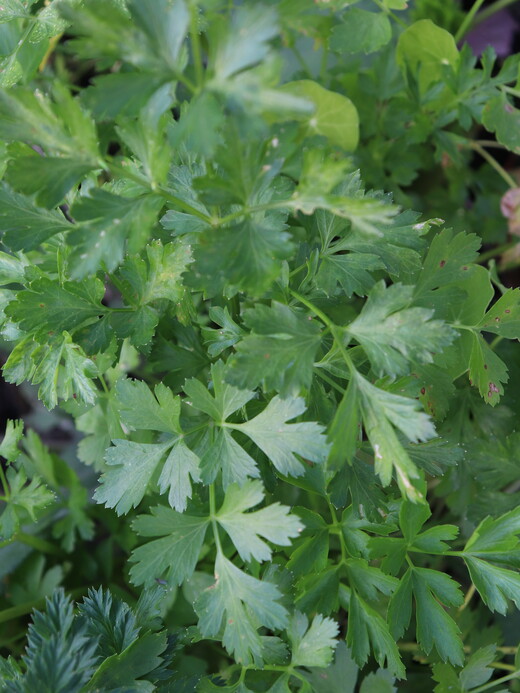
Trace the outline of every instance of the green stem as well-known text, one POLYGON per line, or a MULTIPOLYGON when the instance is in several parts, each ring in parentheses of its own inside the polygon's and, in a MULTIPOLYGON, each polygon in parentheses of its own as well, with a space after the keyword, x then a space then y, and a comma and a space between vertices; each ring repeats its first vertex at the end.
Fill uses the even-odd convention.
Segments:
POLYGON ((314 304, 294 290, 289 289, 289 293, 297 300, 304 305, 316 315, 330 329, 332 334, 334 333, 335 324, 318 308, 314 304))
POLYGON ((292 270, 289 274, 289 278, 291 278, 307 267, 307 261, 296 268, 292 270))
POLYGON ((481 264, 502 254, 513 248, 519 244, 520 240, 519 239, 506 243, 483 253, 479 257, 478 262, 481 264))
POLYGON ((327 68, 329 52, 328 51, 328 41, 323 45, 322 52, 320 70, 320 81, 322 84, 325 82, 327 74, 327 68))
POLYGON ((345 389, 338 384, 331 378, 320 368, 315 368, 315 373, 326 382, 333 388, 343 395, 345 393, 345 389))
POLYGON ((102 387, 104 391, 107 395, 110 395, 110 391, 105 380, 104 376, 101 373, 98 377, 99 381, 100 380, 102 387))
MULTIPOLYGON (((501 143, 494 140, 478 139, 480 140, 475 140, 476 143, 484 147, 501 149, 502 150, 507 150, 507 147, 501 143)), ((520 92, 517 93, 520 95, 520 92)))
POLYGON ((506 85, 501 85, 500 88, 503 92, 507 93, 517 98, 520 98, 520 90, 510 87, 506 85))
POLYGON ((3 467, 3 466, 0 462, 0 480, 2 484, 4 493, 4 498, 5 502, 8 502, 10 497, 10 490, 5 473, 3 467))
POLYGON ((244 216, 248 216, 257 212, 279 209, 287 206, 289 201, 285 200, 286 201, 279 201, 272 203, 268 203, 257 205, 250 207, 245 206, 238 210, 223 217, 210 220, 213 227, 219 227, 244 216))
POLYGON ((474 19, 476 14, 482 5, 485 0, 475 0, 472 7, 466 14, 464 19, 455 35, 455 41, 458 43, 465 35, 469 29, 474 19))
POLYGON ((198 6, 193 2, 190 6, 190 33, 192 53, 194 65, 196 82, 198 90, 202 87, 204 79, 203 66, 201 53, 200 40, 198 25, 198 6))
POLYGON ((466 593, 463 603, 458 609, 459 613, 465 610, 474 595, 476 591, 476 588, 474 584, 471 584, 471 585, 466 593))
POLYGON ((330 330, 336 344, 351 374, 355 374, 356 370, 352 361, 343 343, 343 335, 341 331, 341 328, 336 325, 318 308, 310 301, 293 290, 289 289, 289 293, 297 300, 315 313, 330 330))
POLYGON ((347 555, 344 537, 342 531, 341 524, 338 519, 335 507, 327 495, 326 497, 327 505, 328 505, 331 516, 333 522, 332 526, 336 531, 339 538, 341 554, 341 562, 342 564, 346 563, 347 559, 347 555))
POLYGON ((63 551, 51 543, 45 540, 40 537, 22 532, 18 532, 15 537, 15 540, 25 544, 43 553, 61 556, 63 555, 63 551))
POLYGON ((154 186, 144 177, 132 171, 113 160, 105 161, 105 167, 109 170, 111 174, 123 178, 134 181, 151 192, 160 195, 183 211, 199 218, 209 224, 212 221, 210 217, 188 203, 184 200, 174 195, 166 189, 161 186, 154 186))
POLYGON ((407 23, 397 15, 393 12, 380 0, 373 0, 378 7, 386 14, 394 19, 395 22, 406 28, 408 27, 407 23))
MULTIPOLYGON (((38 599, 23 603, 0 611, 0 623, 4 623, 29 613, 34 609, 40 608, 44 606, 47 598, 40 598, 38 599)), ((83 587, 72 590, 69 594, 74 599, 82 595, 87 591, 88 587, 83 587)))
POLYGON ((494 14, 507 7, 518 0, 495 0, 497 1, 483 10, 479 14, 475 19, 473 26, 475 26, 484 21, 494 14))
POLYGON ((496 669, 500 669, 508 671, 515 672, 517 671, 516 667, 513 665, 497 661, 495 661, 490 664, 490 666, 496 669))
POLYGON ((45 604, 45 599, 41 599, 34 600, 0 611, 0 623, 4 623, 29 613, 35 608, 39 608, 45 604))
POLYGON ((510 674, 500 678, 492 681, 484 685, 474 689, 472 689, 472 693, 482 693, 493 688, 498 685, 506 682, 520 676, 520 670, 516 670, 516 671, 510 674))
POLYGON ((343 335, 338 327, 334 325, 334 327, 331 331, 337 346, 342 355, 345 362, 351 374, 353 375, 357 372, 351 359, 343 343, 343 335))
POLYGON ((472 149, 476 152, 489 163, 502 178, 509 188, 514 188, 518 187, 516 182, 504 168, 500 165, 496 159, 479 144, 473 140, 470 145, 472 149))
POLYGON ((308 77, 312 80, 314 79, 314 76, 310 70, 301 53, 297 47, 294 44, 291 49, 301 67, 308 77))
POLYGON ((210 517, 212 525, 214 538, 218 553, 223 554, 218 529, 218 524, 216 520, 216 508, 215 485, 210 483, 209 488, 209 495, 210 517))

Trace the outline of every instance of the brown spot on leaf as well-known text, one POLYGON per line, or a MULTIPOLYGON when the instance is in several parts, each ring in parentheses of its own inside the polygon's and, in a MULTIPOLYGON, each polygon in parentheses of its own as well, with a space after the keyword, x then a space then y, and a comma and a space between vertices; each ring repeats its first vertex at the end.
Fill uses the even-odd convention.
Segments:
POLYGON ((441 260, 439 264, 440 268, 443 268, 445 266, 446 262, 445 260, 441 260))
POLYGON ((424 395, 426 391, 425 388, 426 387, 422 387, 420 391, 422 395, 424 395))
POLYGON ((488 365, 486 364, 484 364, 484 369, 488 370, 486 369, 488 369, 488 365))

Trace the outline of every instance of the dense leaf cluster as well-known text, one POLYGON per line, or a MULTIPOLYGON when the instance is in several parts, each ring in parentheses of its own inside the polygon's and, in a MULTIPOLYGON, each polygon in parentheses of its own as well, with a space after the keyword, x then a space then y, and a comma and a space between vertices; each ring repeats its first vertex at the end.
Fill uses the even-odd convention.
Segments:
POLYGON ((494 264, 479 258, 481 244, 505 241, 497 197, 517 185, 484 144, 520 152, 518 55, 497 63, 491 48, 478 60, 460 40, 474 17, 434 0, 357 2, 297 0, 234 3, 221 0, 2 0, 0 15, 0 323, 7 382, 34 388, 47 410, 60 405, 82 435, 76 457, 97 474, 92 503, 84 468, 64 461, 19 422, 10 422, 0 448, 3 460, 0 532, 7 571, 23 578, 12 595, 15 618, 61 584, 80 591, 104 581, 136 608, 100 588, 75 606, 60 590, 35 614, 22 659, 0 659, 1 690, 81 691, 247 691, 341 693, 404 690, 485 691, 494 671, 505 667, 507 681, 519 675, 518 662, 500 661, 518 645, 492 614, 513 625, 520 605, 520 525, 516 386, 519 382, 520 290, 506 287, 494 264), (490 165, 474 172, 467 168, 475 151, 490 165))

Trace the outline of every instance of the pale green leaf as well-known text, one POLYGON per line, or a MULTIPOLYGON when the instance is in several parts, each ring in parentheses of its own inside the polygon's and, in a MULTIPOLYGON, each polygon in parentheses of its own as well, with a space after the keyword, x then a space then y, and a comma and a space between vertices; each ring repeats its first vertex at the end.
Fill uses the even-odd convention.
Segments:
POLYGON ((130 560, 134 565, 130 568, 130 576, 133 583, 139 585, 153 585, 157 579, 164 577, 174 584, 180 584, 192 576, 198 560, 208 525, 208 518, 182 514, 164 506, 156 506, 151 509, 151 514, 137 516, 132 525, 137 534, 143 537, 160 537, 142 545, 133 551, 130 560))
POLYGON ((296 456, 297 455, 310 462, 321 463, 326 460, 329 448, 321 425, 313 422, 285 423, 305 412, 306 407, 303 398, 282 399, 276 395, 269 403, 263 412, 247 422, 239 424, 233 424, 233 428, 247 435, 267 456, 273 464, 282 474, 294 476, 301 476, 305 471, 303 464, 296 456))
POLYGON ((289 514, 291 508, 275 503, 256 511, 246 512, 261 502, 264 497, 263 487, 261 481, 248 481, 241 487, 232 484, 227 489, 224 501, 216 516, 217 520, 230 537, 238 552, 245 561, 249 561, 253 558, 260 562, 271 559, 272 551, 263 539, 280 546, 289 546, 291 538, 298 536, 303 527, 298 517, 289 514))
POLYGON ((196 603, 195 608, 199 616, 199 628, 205 637, 217 636, 223 627, 222 644, 235 658, 237 662, 246 665, 254 660, 261 660, 262 644, 258 629, 261 625, 271 629, 283 629, 287 622, 287 610, 278 602, 282 594, 273 583, 258 579, 248 575, 235 566, 218 551, 215 566, 215 584, 204 591, 196 603))
POLYGON ((324 617, 320 614, 315 615, 309 627, 309 621, 307 616, 299 612, 295 612, 290 621, 287 631, 292 647, 291 665, 295 666, 316 667, 327 667, 331 662, 337 642, 336 637, 340 631, 338 625, 334 620, 324 617))

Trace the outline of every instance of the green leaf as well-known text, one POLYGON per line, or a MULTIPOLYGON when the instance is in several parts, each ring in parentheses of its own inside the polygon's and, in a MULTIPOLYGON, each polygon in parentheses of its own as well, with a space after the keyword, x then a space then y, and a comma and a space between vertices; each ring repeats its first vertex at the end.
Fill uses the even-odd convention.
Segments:
POLYGON ((26 17, 26 9, 23 4, 21 0, 7 0, 7 2, 2 4, 2 10, 0 10, 0 23, 9 22, 14 19, 26 17))
POLYGON ((79 104, 60 83, 54 81, 53 102, 47 97, 24 88, 8 91, 0 90, 0 138, 9 141, 20 141, 30 144, 38 144, 47 155, 58 153, 76 160, 82 159, 93 167, 98 165, 98 140, 95 125, 88 115, 82 110, 79 104))
POLYGON ((254 418, 244 423, 231 425, 232 427, 248 436, 263 451, 279 472, 285 475, 300 476, 306 472, 302 462, 294 455, 298 455, 306 460, 317 463, 325 462, 329 449, 322 426, 313 422, 285 423, 305 412, 306 407, 303 398, 293 398, 284 400, 277 396, 272 399, 264 410, 254 418))
POLYGON ((340 254, 326 253, 322 256, 319 269, 315 278, 316 286, 330 296, 334 293, 338 283, 349 298, 354 294, 362 297, 366 295, 374 285, 375 281, 371 273, 384 268, 384 264, 377 255, 366 253, 356 253, 340 254))
POLYGON ((337 645, 335 651, 334 662, 327 667, 325 671, 320 667, 308 674, 304 674, 306 679, 310 682, 314 693, 354 693, 355 686, 358 673, 358 668, 351 656, 345 642, 341 640, 337 645))
POLYGON ((164 75, 151 72, 145 72, 129 71, 129 72, 98 75, 92 79, 92 85, 82 92, 83 102, 96 118, 103 120, 115 119, 119 114, 127 116, 136 116, 162 85, 164 81, 164 75))
POLYGON ((273 302, 271 306, 259 304, 244 312, 244 323, 252 331, 235 345, 236 355, 230 359, 230 368, 226 375, 229 382, 242 389, 253 389, 261 383, 268 390, 276 390, 283 396, 298 394, 301 388, 306 388, 310 385, 314 360, 321 341, 319 324, 281 303, 273 302))
POLYGON ((492 644, 479 649, 469 657, 465 666, 459 674, 459 680, 464 690, 470 690, 487 683, 493 674, 493 668, 490 664, 495 661, 496 653, 496 645, 492 644))
POLYGON ((320 614, 315 615, 310 627, 307 615, 297 612, 291 617, 287 631, 292 647, 292 655, 291 662, 292 666, 319 667, 327 667, 331 662, 337 642, 336 637, 339 632, 338 624, 334 620, 324 617, 320 614))
POLYGON ((360 688, 360 693, 396 693, 397 689, 394 685, 394 678, 388 670, 379 669, 377 672, 371 672, 364 678, 360 688))
POLYGON ((22 250, 26 251, 34 249, 54 235, 71 229, 71 225, 61 214, 38 207, 30 199, 14 191, 4 183, 0 185, 0 232, 4 233, 3 238, 6 245, 13 250, 22 250))
POLYGON ((520 339, 520 289, 508 289, 488 311, 477 326, 480 330, 493 333, 509 339, 520 339))
POLYGON ((520 153, 520 138, 518 135, 518 131, 520 123, 520 111, 511 104, 505 93, 499 92, 484 105, 482 116, 482 121, 487 130, 495 134, 498 141, 508 149, 516 153, 520 153))
POLYGON ((517 570, 519 559, 520 542, 517 535, 520 534, 520 510, 516 509, 496 519, 486 517, 475 530, 467 542, 463 552, 464 560, 468 568, 472 580, 483 600, 490 610, 505 614, 507 610, 507 599, 511 600, 518 606, 520 602, 520 577, 517 570), (515 566, 515 571, 506 566, 515 566))
POLYGON ((165 0, 130 0, 128 6, 136 25, 141 29, 148 44, 147 49, 161 60, 165 67, 174 68, 178 67, 182 44, 189 26, 189 13, 184 0, 171 5, 165 0))
POLYGON ((283 87, 283 91, 305 99, 314 104, 315 110, 306 119, 306 135, 311 136, 316 134, 326 137, 333 145, 338 146, 347 151, 352 151, 356 149, 359 138, 359 118, 356 108, 350 99, 343 95, 326 89, 316 82, 309 80, 286 83, 283 87))
POLYGON ((12 352, 4 367, 4 377, 9 382, 20 383, 27 379, 40 386, 38 395, 48 409, 55 408, 59 398, 66 400, 71 398, 87 404, 94 404, 97 393, 91 378, 98 374, 94 362, 87 358, 80 346, 72 342, 72 337, 64 330, 61 336, 50 335, 46 344, 38 344, 28 337, 21 341, 12 352))
POLYGON ((23 437, 24 425, 23 420, 16 420, 14 421, 8 420, 6 424, 5 434, 0 445, 0 456, 6 459, 9 464, 16 460, 20 453, 18 446, 23 437))
POLYGON ((205 484, 214 483, 220 470, 222 474, 222 483, 225 488, 234 483, 243 485, 249 477, 255 478, 260 476, 256 462, 234 439, 228 429, 224 428, 212 431, 206 442, 206 448, 200 462, 201 478, 205 484))
POLYGON ((398 63, 403 70, 409 70, 418 77, 418 83, 423 94, 432 83, 440 82, 444 77, 443 65, 449 65, 455 69, 459 62, 459 53, 453 36, 447 31, 437 26, 429 19, 421 19, 410 26, 399 36, 396 55, 398 63))
POLYGON ((261 625, 271 629, 283 629, 287 622, 287 611, 279 602, 281 594, 277 587, 272 583, 249 576, 235 566, 218 551, 215 566, 216 583, 202 593, 195 605, 199 618, 199 628, 205 637, 216 636, 223 629, 222 644, 235 657, 236 661, 244 665, 261 660, 262 646, 258 629, 261 625))
POLYGON ((352 464, 355 453, 360 444, 360 415, 358 397, 358 391, 354 379, 351 379, 347 389, 343 395, 328 430, 328 438, 332 444, 328 460, 328 464, 332 469, 339 470, 346 459, 349 464, 352 464))
POLYGON ((492 350, 481 336, 472 332, 472 345, 469 363, 469 377, 471 382, 477 386, 481 395, 487 403, 495 406, 504 392, 503 384, 507 382, 509 378, 506 365, 492 350))
POLYGON ((22 193, 29 195, 36 194, 37 203, 46 208, 51 209, 59 204, 70 190, 94 168, 93 164, 78 160, 62 157, 42 157, 35 156, 18 157, 9 164, 6 178, 10 185, 22 193))
POLYGON ((223 144, 223 138, 221 132, 225 123, 225 116, 215 95, 207 92, 203 92, 191 100, 188 104, 184 105, 181 118, 176 124, 172 134, 169 133, 169 140, 174 147, 185 146, 190 150, 206 157, 213 156, 218 145, 223 144))
POLYGON ((34 477, 29 481, 23 469, 16 470, 10 466, 6 474, 8 489, 3 488, 6 496, 3 500, 3 510, 0 516, 0 536, 2 540, 9 540, 15 535, 21 525, 29 519, 36 523, 37 514, 52 503, 56 496, 43 484, 40 478, 34 477))
POLYGON ((428 290, 444 286, 464 277, 470 265, 477 259, 481 241, 475 234, 466 234, 462 232, 456 234, 450 229, 445 229, 434 237, 424 261, 423 268, 418 278, 415 294, 417 296, 428 290))
POLYGON ((269 49, 269 41, 275 37, 278 32, 278 24, 275 9, 264 6, 243 6, 237 8, 234 14, 228 31, 222 32, 217 43, 217 49, 214 61, 214 68, 217 80, 222 82, 245 69, 254 65, 262 60, 267 56, 269 49))
POLYGON ((231 317, 227 309, 215 306, 209 310, 209 317, 212 322, 220 326, 221 329, 215 329, 207 327, 201 329, 206 346, 208 344, 208 353, 213 358, 219 355, 226 349, 234 345, 240 340, 244 333, 240 327, 231 317))
POLYGON ((187 500, 192 497, 192 482, 196 483, 201 480, 201 474, 200 469, 201 463, 198 455, 189 448, 181 438, 173 445, 165 462, 157 483, 162 494, 169 489, 168 500, 171 506, 180 512, 184 511, 187 505, 187 500))
POLYGON ((353 592, 351 593, 347 637, 347 643, 358 666, 362 667, 367 661, 371 645, 376 659, 380 666, 383 666, 386 660, 389 670, 399 678, 403 678, 405 674, 405 669, 402 663, 396 643, 390 634, 386 622, 379 613, 353 592))
POLYGON ((200 554, 209 522, 209 518, 182 514, 161 505, 151 508, 151 515, 139 515, 131 526, 140 537, 159 537, 140 546, 131 553, 130 561, 134 564, 130 570, 130 578, 135 585, 153 585, 158 578, 164 578, 174 584, 180 584, 192 577, 200 554))
POLYGON ((261 481, 247 481, 241 488, 235 484, 227 488, 224 501, 216 516, 217 520, 230 537, 242 559, 249 562, 253 558, 260 562, 271 559, 272 551, 263 539, 280 546, 289 546, 291 538, 298 536, 303 527, 296 516, 289 515, 290 509, 286 506, 275 503, 253 512, 246 512, 261 502, 265 496, 261 481))
POLYGON ((25 269, 28 263, 26 259, 2 252, 0 252, 0 284, 4 285, 12 283, 23 283, 25 279, 25 269))
POLYGON ((144 381, 122 379, 117 382, 116 389, 118 403, 122 422, 132 430, 151 430, 177 434, 181 433, 179 421, 180 409, 180 399, 174 396, 171 390, 161 383, 156 385, 153 392, 144 381))
POLYGON ((443 660, 449 661, 455 665, 461 666, 464 661, 464 654, 459 629, 453 620, 443 608, 437 599, 449 606, 460 606, 464 598, 458 589, 458 585, 446 575, 437 571, 421 568, 413 568, 413 591, 416 599, 417 619, 417 637, 422 649, 428 654, 434 646, 443 660))
POLYGON ((72 279, 81 279, 96 272, 103 266, 109 271, 114 270, 123 261, 125 250, 131 253, 139 252, 149 239, 150 232, 157 218, 157 214, 163 203, 160 197, 152 195, 146 195, 135 197, 124 197, 114 194, 103 188, 90 189, 88 196, 78 197, 71 210, 72 217, 79 223, 71 231, 70 242, 73 249, 70 258, 72 279))
POLYGON ((70 598, 65 597, 63 589, 58 589, 46 602, 45 612, 34 611, 28 631, 27 657, 23 673, 15 683, 20 690, 40 690, 46 693, 55 692, 77 691, 79 687, 87 683, 96 669, 97 659, 95 653, 97 641, 86 637, 86 622, 80 623, 76 620, 70 598))
POLYGON ((93 496, 97 502, 115 510, 118 515, 126 514, 140 503, 144 496, 148 486, 156 469, 168 450, 172 448, 173 442, 170 440, 165 443, 149 444, 143 444, 125 440, 115 440, 113 447, 108 448, 105 458, 108 468, 100 477, 100 485, 93 496))
MULTIPOLYGON (((158 633, 145 633, 137 640, 132 643, 120 654, 113 655, 105 660, 98 668, 85 690, 93 693, 98 690, 107 690, 139 685, 138 679, 160 667, 164 660, 160 655, 164 653, 167 647, 167 636, 165 631, 158 633)), ((140 690, 154 690, 148 686, 140 690)))
POLYGON ((225 286, 234 290, 246 291, 255 296, 262 296, 280 274, 280 261, 289 257, 293 249, 290 236, 285 230, 286 226, 273 216, 266 216, 262 219, 251 218, 222 229, 212 230, 199 234, 198 243, 194 248, 194 274, 187 278, 190 285, 204 290, 207 296, 211 297, 222 291, 225 286))
POLYGON ((364 559, 356 558, 349 558, 346 562, 346 566, 348 573, 350 586, 355 589, 357 594, 366 599, 373 602, 377 600, 379 592, 386 595, 391 594, 395 589, 397 585, 397 581, 393 577, 386 575, 378 568, 374 566, 370 566, 364 559))
POLYGON ((449 326, 438 320, 431 320, 434 311, 410 306, 413 295, 413 287, 394 284, 387 288, 382 280, 372 290, 358 318, 348 325, 348 331, 361 343, 378 375, 388 374, 393 377, 406 374, 411 371, 411 364, 417 361, 421 363, 432 363, 434 354, 453 341, 455 333, 449 326))
POLYGON ((17 300, 9 305, 6 310, 6 314, 19 324, 20 328, 26 331, 30 331, 60 333, 65 330, 70 331, 89 320, 96 319, 107 311, 101 304, 105 291, 103 283, 98 279, 92 278, 81 283, 71 282, 59 283, 46 278, 32 281, 27 290, 18 293, 17 300))
POLYGON ((390 22, 386 14, 379 12, 370 12, 356 8, 352 8, 344 15, 342 23, 334 27, 330 39, 330 48, 338 53, 345 54, 363 53, 367 54, 377 51, 390 41, 392 34, 390 22))
POLYGON ((403 494, 413 500, 418 501, 422 496, 412 484, 412 479, 419 479, 419 473, 399 440, 393 427, 398 428, 412 443, 436 437, 435 430, 428 416, 419 410, 420 406, 415 400, 390 393, 373 386, 356 372, 355 380, 360 396, 360 403, 365 430, 374 451, 376 473, 380 476, 383 484, 388 486, 392 477, 392 469, 395 469, 398 483, 403 494))

